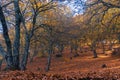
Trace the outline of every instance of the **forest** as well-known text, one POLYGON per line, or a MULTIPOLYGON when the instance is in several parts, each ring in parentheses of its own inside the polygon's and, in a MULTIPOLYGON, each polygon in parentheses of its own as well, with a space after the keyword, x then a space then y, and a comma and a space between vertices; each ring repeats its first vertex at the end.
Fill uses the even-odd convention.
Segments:
POLYGON ((120 20, 120 0, 0 0, 0 80, 119 80, 120 78, 120 20))

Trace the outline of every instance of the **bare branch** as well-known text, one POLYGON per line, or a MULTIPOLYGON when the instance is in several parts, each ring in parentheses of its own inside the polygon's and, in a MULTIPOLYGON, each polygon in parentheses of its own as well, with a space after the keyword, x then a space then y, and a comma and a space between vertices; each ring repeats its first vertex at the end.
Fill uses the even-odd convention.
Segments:
POLYGON ((6 7, 14 2, 15 1, 12 1, 8 3, 2 6, 2 7, 6 7))

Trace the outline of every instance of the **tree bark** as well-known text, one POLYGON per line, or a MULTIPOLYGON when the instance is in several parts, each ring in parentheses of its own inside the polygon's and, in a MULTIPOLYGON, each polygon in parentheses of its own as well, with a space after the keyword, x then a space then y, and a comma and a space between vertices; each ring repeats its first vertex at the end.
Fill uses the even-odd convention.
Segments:
POLYGON ((24 53, 22 57, 21 66, 20 65, 21 70, 26 70, 26 67, 28 59, 29 51, 30 39, 28 34, 26 34, 25 40, 25 44, 24 53))
POLYGON ((0 54, 1 54, 3 58, 1 59, 0 60, 0 69, 1 71, 1 67, 3 60, 4 60, 7 53, 5 51, 1 44, 0 45, 0 54))
POLYGON ((46 71, 49 71, 50 70, 51 60, 51 56, 53 51, 52 47, 52 43, 50 41, 50 44, 48 52, 48 57, 47 64, 46 71))
POLYGON ((74 56, 76 57, 79 56, 78 51, 78 44, 76 39, 74 46, 75 54, 74 56))
POLYGON ((95 58, 99 57, 97 56, 96 47, 96 41, 93 41, 92 44, 92 49, 94 58, 95 58))
POLYGON ((26 30, 25 34, 26 32, 25 37, 25 45, 24 52, 21 63, 21 70, 26 70, 27 60, 28 62, 29 49, 30 45, 30 41, 34 33, 34 30, 36 22, 37 15, 36 12, 34 12, 33 19, 32 23, 33 25, 30 31, 29 31, 26 30))
POLYGON ((95 58, 99 57, 97 55, 96 49, 93 50, 94 58, 95 58))
POLYGON ((105 46, 104 42, 101 42, 103 51, 103 54, 105 54, 105 46))
POLYGON ((33 58, 38 54, 38 50, 37 41, 34 46, 34 50, 32 55, 30 59, 30 63, 33 62, 33 58))
POLYGON ((62 57, 63 55, 64 45, 62 44, 58 44, 58 49, 59 51, 56 55, 56 57, 62 57))
POLYGON ((13 47, 13 64, 15 69, 19 69, 19 56, 20 42, 20 31, 21 17, 19 5, 19 0, 14 0, 14 4, 15 16, 15 37, 13 47))
POLYGON ((119 45, 120 43, 120 34, 119 32, 117 36, 118 40, 119 45))
POLYGON ((7 49, 7 55, 6 53, 5 57, 7 64, 6 68, 9 69, 11 69, 13 67, 13 63, 12 52, 12 48, 11 41, 9 37, 7 25, 3 11, 1 5, 0 6, 0 20, 2 25, 3 33, 3 37, 4 37, 7 49))

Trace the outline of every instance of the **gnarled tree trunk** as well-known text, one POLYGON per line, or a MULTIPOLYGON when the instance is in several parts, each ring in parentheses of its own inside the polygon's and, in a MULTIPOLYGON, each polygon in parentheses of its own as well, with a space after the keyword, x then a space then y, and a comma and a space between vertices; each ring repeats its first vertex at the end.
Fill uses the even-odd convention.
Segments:
POLYGON ((15 69, 19 69, 19 55, 20 41, 20 31, 21 17, 19 5, 19 0, 14 0, 14 4, 15 16, 15 37, 13 47, 13 64, 15 69))
POLYGON ((5 41, 7 49, 7 51, 5 57, 7 64, 6 69, 12 69, 13 65, 12 51, 12 47, 11 42, 9 37, 7 25, 3 11, 1 5, 0 6, 0 20, 2 25, 3 33, 3 34, 5 41))

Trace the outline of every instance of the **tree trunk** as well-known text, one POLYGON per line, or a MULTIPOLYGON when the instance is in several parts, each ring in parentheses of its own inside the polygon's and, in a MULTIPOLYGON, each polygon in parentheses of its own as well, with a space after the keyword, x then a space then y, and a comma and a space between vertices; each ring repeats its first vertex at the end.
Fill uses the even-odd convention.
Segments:
POLYGON ((112 39, 110 39, 109 43, 110 41, 109 46, 109 50, 113 50, 112 49, 114 43, 112 39))
POLYGON ((75 53, 74 57, 75 57, 79 56, 78 51, 78 44, 76 40, 74 46, 75 53))
POLYGON ((58 49, 59 51, 57 55, 56 53, 56 57, 62 57, 63 53, 62 55, 64 49, 64 45, 63 44, 59 44, 58 47, 58 49))
MULTIPOLYGON (((26 32, 25 37, 25 47, 24 52, 21 63, 21 70, 26 70, 26 67, 28 59, 29 53, 30 41, 34 33, 35 26, 36 22, 37 15, 36 12, 34 12, 33 19, 32 23, 33 25, 30 31, 29 31, 26 30, 25 34, 26 32)), ((24 24, 24 21, 23 22, 24 24)))
POLYGON ((1 67, 2 65, 3 59, 0 59, 0 69, 1 71, 1 67))
POLYGON ((21 17, 20 13, 19 2, 18 0, 14 0, 14 4, 15 16, 15 24, 16 22, 15 27, 15 37, 13 47, 13 64, 15 69, 19 69, 19 55, 20 41, 20 29, 21 19, 20 15, 21 17))
POLYGON ((60 54, 62 55, 64 49, 64 45, 62 43, 60 46, 60 54))
POLYGON ((11 42, 9 37, 7 25, 3 11, 1 5, 0 8, 0 20, 2 25, 3 33, 3 34, 5 41, 7 49, 7 53, 5 57, 7 64, 6 68, 8 69, 12 69, 13 65, 12 51, 12 49, 11 42))
POLYGON ((51 41, 50 40, 49 44, 48 57, 47 65, 46 70, 47 71, 51 70, 50 69, 51 61, 51 56, 53 52, 53 48, 51 47, 53 46, 51 41))
POLYGON ((34 62, 33 61, 33 59, 38 53, 38 51, 34 51, 34 52, 30 59, 30 63, 34 62))
POLYGON ((80 47, 79 50, 80 48, 80 53, 83 53, 81 45, 80 47))
POLYGON ((93 50, 94 58, 97 58, 98 57, 95 49, 93 50))
POLYGON ((118 40, 119 45, 120 43, 120 31, 117 36, 118 40))
POLYGON ((105 54, 105 47, 104 42, 100 43, 102 44, 103 54, 105 54))
POLYGON ((21 69, 22 70, 26 70, 26 67, 28 59, 29 51, 30 39, 28 35, 26 34, 25 40, 25 44, 24 53, 22 57, 21 66, 20 65, 21 69))
POLYGON ((7 53, 5 51, 1 44, 0 45, 0 54, 1 54, 3 58, 1 59, 0 60, 0 69, 1 71, 1 67, 3 60, 4 60, 7 53))
POLYGON ((71 45, 70 48, 70 52, 72 55, 73 51, 73 45, 71 45))
POLYGON ((52 50, 51 48, 48 52, 48 57, 47 64, 46 71, 49 71, 50 70, 51 58, 52 50))
POLYGON ((36 42, 34 46, 34 51, 30 59, 30 63, 33 62, 33 58, 38 54, 38 47, 36 42))
POLYGON ((95 58, 99 57, 97 56, 96 47, 96 41, 93 41, 92 45, 92 49, 94 58, 95 58))
POLYGON ((4 59, 6 55, 7 54, 1 44, 0 45, 0 54, 1 54, 4 59))

